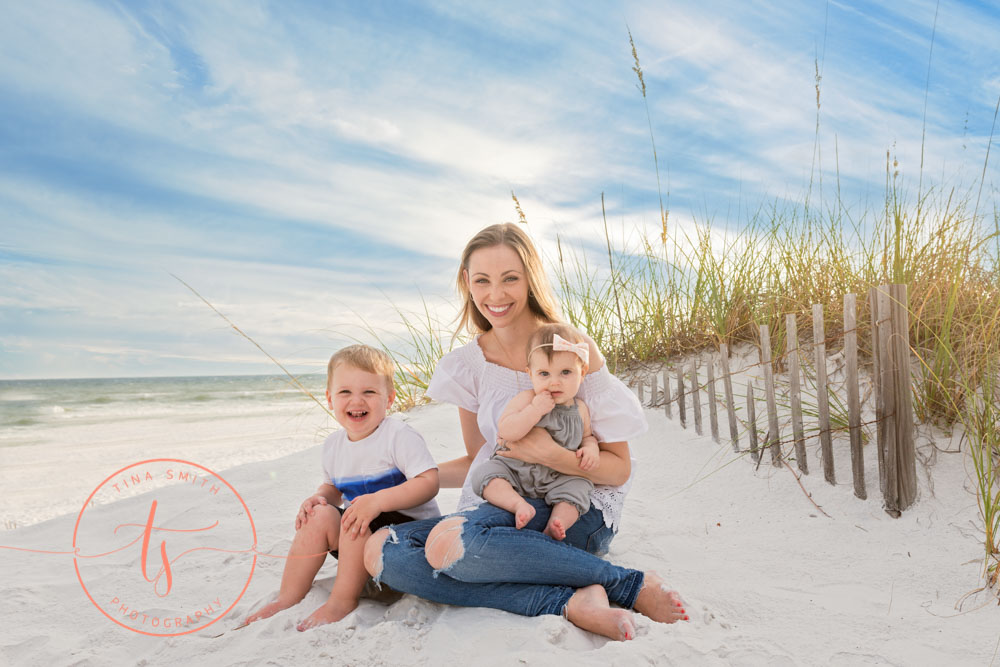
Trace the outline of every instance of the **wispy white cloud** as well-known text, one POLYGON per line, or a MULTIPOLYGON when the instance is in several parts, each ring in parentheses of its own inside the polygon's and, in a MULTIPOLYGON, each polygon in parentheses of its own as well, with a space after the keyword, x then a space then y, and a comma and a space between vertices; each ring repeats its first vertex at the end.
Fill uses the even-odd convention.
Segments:
POLYGON ((0 157, 0 210, 8 224, 0 275, 11 287, 0 296, 0 345, 19 353, 0 364, 0 374, 53 373, 59 361, 32 366, 45 347, 60 351, 71 373, 96 373, 119 351, 115 373, 161 373, 165 368, 238 370, 251 361, 232 352, 223 326, 166 274, 173 270, 203 291, 245 327, 286 354, 331 344, 319 331, 354 326, 362 316, 377 325, 393 322, 392 302, 417 309, 421 293, 445 313, 458 254, 467 237, 485 224, 515 218, 509 190, 516 190, 540 245, 553 258, 555 237, 593 247, 603 234, 602 191, 612 226, 654 239, 660 224, 649 127, 633 73, 625 26, 628 22, 643 62, 664 199, 678 228, 774 197, 801 198, 810 184, 840 179, 850 201, 882 187, 887 149, 905 178, 917 178, 923 131, 925 172, 939 183, 973 184, 980 173, 999 83, 992 35, 1000 25, 1000 11, 946 4, 939 15, 929 88, 924 84, 935 2, 888 8, 842 2, 824 4, 626 3, 623 8, 583 4, 474 5, 443 1, 383 10, 375 5, 273 5, 255 2, 158 5, 83 3, 14 4, 0 27, 0 95, 9 159, 0 157), (822 70, 819 134, 816 130, 814 59, 822 70))

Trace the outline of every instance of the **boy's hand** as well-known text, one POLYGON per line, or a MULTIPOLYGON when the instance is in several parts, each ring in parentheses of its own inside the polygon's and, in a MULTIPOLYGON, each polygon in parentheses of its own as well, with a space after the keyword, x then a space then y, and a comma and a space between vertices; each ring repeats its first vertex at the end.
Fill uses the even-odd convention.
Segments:
POLYGON ((592 436, 587 436, 583 441, 577 450, 576 455, 579 460, 579 466, 581 470, 588 471, 598 468, 600 463, 599 449, 596 438, 592 436))
POLYGON ((382 513, 383 509, 376 494, 366 494, 356 498, 345 511, 341 522, 342 534, 347 535, 353 539, 367 530, 371 521, 382 513))
POLYGON ((306 523, 309 517, 315 512, 314 507, 317 505, 327 505, 328 501, 323 495, 316 494, 306 499, 302 504, 299 511, 296 516, 295 523, 295 529, 298 530, 306 523))
POLYGON ((554 407, 555 403, 549 391, 544 391, 535 395, 531 403, 531 405, 543 415, 548 414, 554 407))

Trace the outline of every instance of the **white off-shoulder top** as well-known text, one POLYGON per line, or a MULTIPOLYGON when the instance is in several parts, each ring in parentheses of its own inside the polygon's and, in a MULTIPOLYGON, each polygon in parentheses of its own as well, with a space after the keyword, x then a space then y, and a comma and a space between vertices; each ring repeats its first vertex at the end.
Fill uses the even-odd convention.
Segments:
MULTIPOLYGON (((467 344, 446 354, 438 363, 426 393, 434 400, 453 404, 477 415, 477 424, 486 441, 473 460, 470 471, 489 458, 495 448, 498 421, 508 402, 518 393, 532 387, 528 374, 487 362, 477 338, 467 344)), ((578 395, 590 409, 592 431, 600 442, 629 441, 644 433, 648 427, 641 405, 633 393, 617 378, 610 373, 605 363, 600 369, 585 376, 578 395)), ((591 498, 593 505, 603 512, 606 525, 617 531, 625 496, 631 486, 636 464, 633 456, 630 478, 621 486, 595 485, 591 498)), ((465 480, 458 506, 459 511, 472 508, 485 501, 471 490, 471 473, 465 480)))

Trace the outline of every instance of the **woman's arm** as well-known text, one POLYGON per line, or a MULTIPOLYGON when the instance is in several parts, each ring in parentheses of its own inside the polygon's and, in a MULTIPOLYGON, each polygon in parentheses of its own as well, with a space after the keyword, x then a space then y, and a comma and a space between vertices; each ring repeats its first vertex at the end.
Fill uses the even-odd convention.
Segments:
POLYGON ((479 450, 485 443, 485 439, 480 432, 477 421, 477 415, 473 412, 460 408, 458 408, 463 439, 466 447, 467 455, 441 463, 439 469, 440 487, 445 488, 458 488, 462 487, 472 462, 479 450))
POLYGON ((628 480, 631 470, 631 461, 627 442, 600 443, 600 463, 597 468, 589 471, 581 470, 575 453, 558 445, 545 430, 536 427, 524 438, 515 442, 507 441, 506 445, 509 451, 498 451, 500 455, 532 463, 539 463, 565 474, 584 477, 596 484, 619 486, 628 480))

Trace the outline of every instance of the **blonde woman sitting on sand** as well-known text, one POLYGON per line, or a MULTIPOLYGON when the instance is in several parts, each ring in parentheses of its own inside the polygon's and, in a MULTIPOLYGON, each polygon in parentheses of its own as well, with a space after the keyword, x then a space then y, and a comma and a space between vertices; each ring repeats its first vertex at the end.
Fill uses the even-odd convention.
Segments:
POLYGON ((547 467, 559 473, 584 477, 594 484, 588 509, 566 531, 562 542, 543 534, 552 512, 543 499, 526 498, 536 512, 519 530, 513 513, 484 502, 470 486, 478 468, 487 461, 497 445, 497 425, 505 406, 520 393, 532 389, 527 356, 529 340, 542 325, 559 322, 558 309, 535 248, 525 233, 513 224, 488 226, 470 240, 462 255, 457 287, 465 302, 459 323, 477 334, 473 341, 441 358, 428 389, 429 397, 457 405, 466 455, 440 465, 439 472, 442 487, 463 487, 457 514, 439 519, 420 520, 392 528, 376 531, 365 546, 364 562, 375 581, 429 600, 456 605, 490 607, 528 616, 559 613, 581 628, 618 640, 636 636, 630 609, 665 624, 688 619, 679 596, 665 588, 657 574, 618 567, 602 559, 616 532, 632 476, 628 441, 647 429, 641 406, 629 390, 608 371, 594 343, 585 337, 590 362, 578 394, 592 410, 591 429, 599 444, 599 466, 583 471, 575 453, 558 445, 544 429, 534 428, 522 440, 507 442, 502 456, 547 467))

